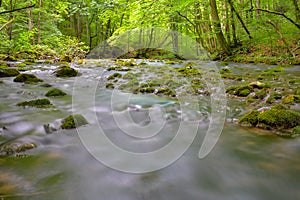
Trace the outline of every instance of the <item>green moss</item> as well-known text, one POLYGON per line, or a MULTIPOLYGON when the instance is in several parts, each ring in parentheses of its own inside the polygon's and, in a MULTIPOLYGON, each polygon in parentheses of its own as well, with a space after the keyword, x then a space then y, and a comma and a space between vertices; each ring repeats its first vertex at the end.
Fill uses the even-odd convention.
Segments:
POLYGON ((158 79, 151 79, 153 80, 148 80, 147 83, 149 87, 157 87, 162 86, 162 81, 158 79))
POLYGON ((53 86, 52 85, 48 83, 45 83, 39 86, 44 87, 48 88, 53 86))
POLYGON ((172 97, 175 97, 176 95, 176 93, 172 90, 168 88, 159 88, 156 93, 158 95, 164 95, 172 97))
POLYGON ((139 81, 136 79, 132 79, 134 80, 131 80, 124 84, 119 85, 118 89, 122 90, 131 91, 135 91, 137 90, 139 85, 139 81))
POLYGON ((20 63, 16 64, 16 67, 21 68, 26 67, 26 63, 20 63))
POLYGON ((176 69, 177 71, 178 72, 185 77, 188 77, 201 76, 201 71, 195 68, 189 67, 184 67, 182 68, 178 68, 176 69))
POLYGON ((168 60, 164 62, 166 63, 164 64, 172 65, 176 64, 176 62, 172 60, 168 60))
POLYGON ((12 81, 17 82, 22 82, 31 84, 32 83, 42 82, 44 81, 40 79, 35 76, 36 75, 30 74, 20 74, 12 81))
POLYGON ((282 103, 285 104, 287 104, 300 103, 300 95, 287 95, 289 96, 285 96, 282 100, 282 103))
POLYGON ((45 96, 50 97, 63 96, 68 95, 66 93, 61 90, 57 88, 52 88, 54 89, 50 89, 45 95, 45 96))
POLYGON ((258 122, 259 122, 257 126, 261 128, 268 129, 286 129, 295 127, 299 125, 300 125, 300 113, 297 112, 292 110, 273 109, 269 109, 271 110, 268 110, 259 114, 258 117, 258 122))
POLYGON ((144 87, 146 88, 141 88, 140 87, 139 92, 144 93, 154 93, 155 92, 155 88, 151 87, 144 87))
POLYGON ((273 92, 275 93, 272 93, 268 99, 266 101, 267 104, 272 104, 277 100, 281 99, 282 98, 282 94, 277 92, 273 92))
POLYGON ((134 59, 130 59, 130 61, 123 60, 119 60, 119 59, 115 61, 116 64, 122 66, 135 66, 136 64, 135 62, 134 64, 134 59))
POLYGON ((58 77, 74 77, 78 75, 78 71, 66 65, 65 66, 61 66, 58 70, 55 71, 55 75, 58 77))
POLYGON ((0 77, 12 77, 16 76, 20 74, 18 70, 13 68, 7 68, 3 69, 0 69, 0 77))
POLYGON ((129 80, 136 79, 137 75, 130 72, 127 73, 123 75, 123 79, 128 79, 129 80))
POLYGON ((257 99, 261 99, 261 100, 265 98, 267 94, 266 90, 259 90, 255 92, 255 94, 254 98, 257 99))
POLYGON ((230 68, 226 67, 222 69, 218 72, 221 74, 232 73, 232 70, 230 68))
POLYGON ((259 112, 255 110, 256 111, 253 111, 249 112, 244 115, 239 119, 238 123, 243 126, 256 126, 258 123, 258 118, 259 112))
POLYGON ((300 135, 300 126, 296 126, 292 131, 292 135, 300 135))
POLYGON ((65 62, 69 63, 72 62, 72 58, 68 55, 65 55, 61 56, 61 57, 59 61, 61 62, 65 62))
POLYGON ((87 120, 81 115, 80 114, 76 114, 74 115, 70 115, 62 120, 62 123, 61 128, 64 129, 71 129, 76 128, 80 126, 88 124, 87 120))
POLYGON ((107 83, 106 86, 107 89, 114 89, 114 84, 112 83, 107 83))
POLYGON ((24 106, 36 107, 40 108, 44 107, 48 107, 52 105, 50 101, 47 99, 35 99, 37 100, 25 101, 17 104, 17 106, 19 106, 26 107, 24 106))
POLYGON ((253 89, 254 88, 248 85, 243 85, 241 86, 232 86, 228 88, 227 87, 226 93, 227 93, 241 97, 247 97, 250 93, 254 91, 253 89))
POLYGON ((119 73, 115 73, 111 75, 106 79, 108 80, 112 80, 116 78, 122 78, 122 74, 119 73))

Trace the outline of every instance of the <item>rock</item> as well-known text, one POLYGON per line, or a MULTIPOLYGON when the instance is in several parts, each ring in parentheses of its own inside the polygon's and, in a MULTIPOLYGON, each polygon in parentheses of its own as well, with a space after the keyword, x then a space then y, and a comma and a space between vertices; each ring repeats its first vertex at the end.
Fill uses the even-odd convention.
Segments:
POLYGON ((114 84, 112 83, 107 83, 106 86, 107 89, 114 89, 114 84))
POLYGON ((176 93, 172 90, 171 89, 162 87, 163 88, 159 88, 156 93, 158 95, 164 95, 174 97, 176 97, 176 93))
POLYGON ((30 84, 33 83, 42 82, 44 81, 40 79, 35 76, 36 75, 30 74, 20 74, 12 81, 17 82, 22 82, 30 84))
POLYGON ((272 107, 271 109, 264 111, 258 112, 260 111, 252 111, 248 113, 247 113, 239 119, 239 124, 241 125, 257 127, 264 129, 278 130, 285 129, 293 128, 300 125, 300 113, 297 112, 293 110, 289 110, 279 109, 279 107, 272 107))
POLYGON ((27 107, 26 106, 41 108, 46 107, 50 107, 52 105, 50 101, 51 100, 45 99, 35 99, 37 100, 26 101, 18 103, 17 106, 27 107))
POLYGON ((130 61, 123 60, 119 60, 119 59, 115 61, 116 64, 122 66, 135 66, 136 64, 135 62, 134 64, 134 59, 130 59, 130 61))
POLYGON ((141 88, 140 87, 139 92, 144 93, 154 93, 155 92, 155 88, 151 87, 143 87, 145 88, 141 88))
POLYGON ((219 71, 221 73, 219 74, 232 73, 232 71, 229 67, 225 67, 219 71))
POLYGON ((119 73, 115 73, 111 75, 106 79, 108 80, 112 80, 116 78, 122 78, 122 74, 119 73))
POLYGON ((300 135, 300 126, 296 126, 292 131, 292 135, 300 135))
POLYGON ((232 86, 227 89, 226 92, 227 93, 237 96, 242 97, 247 97, 250 93, 254 91, 252 87, 248 85, 245 85, 241 86, 232 86))
POLYGON ((54 89, 50 89, 45 95, 45 96, 50 97, 64 96, 67 95, 66 93, 61 90, 57 88, 52 88, 54 89))
POLYGON ((13 68, 7 68, 3 69, 0 69, 0 77, 12 77, 16 76, 20 74, 18 70, 13 68))
POLYGON ((282 94, 278 92, 273 92, 275 93, 272 93, 266 101, 267 104, 272 104, 277 100, 281 99, 282 98, 282 94))
POLYGON ((253 87, 251 88, 256 88, 260 89, 264 88, 265 84, 258 81, 256 81, 249 84, 249 86, 253 87))
POLYGON ((59 67, 59 69, 54 72, 57 77, 76 77, 78 75, 78 71, 66 65, 59 67))
POLYGON ((176 62, 172 60, 168 60, 164 62, 166 63, 164 64, 172 65, 176 64, 176 62))
POLYGON ((72 62, 72 58, 68 55, 63 55, 62 57, 61 55, 59 62, 64 62, 71 63, 72 62))
POLYGON ((15 140, 11 141, 5 142, 0 145, 0 156, 9 156, 18 153, 26 151, 37 147, 37 145, 35 143, 26 141, 20 141, 15 140))
POLYGON ((52 85, 48 83, 45 83, 39 86, 44 87, 48 88, 53 86, 52 85))
POLYGON ((62 122, 61 128, 64 129, 71 129, 76 128, 80 126, 88 124, 87 120, 81 115, 79 114, 74 114, 76 115, 71 115, 63 119, 62 122))
POLYGON ((285 96, 282 100, 282 103, 285 104, 289 104, 300 103, 300 95, 287 95, 289 96, 285 96))

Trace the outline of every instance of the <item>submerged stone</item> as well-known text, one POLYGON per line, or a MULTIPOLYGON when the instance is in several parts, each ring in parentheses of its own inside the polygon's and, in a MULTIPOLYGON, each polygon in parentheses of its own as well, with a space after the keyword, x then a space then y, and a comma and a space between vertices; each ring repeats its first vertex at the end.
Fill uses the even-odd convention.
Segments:
POLYGON ((62 123, 61 128, 64 129, 71 129, 76 128, 80 126, 88 124, 87 120, 81 115, 80 114, 76 114, 74 115, 70 115, 62 120, 62 123))
POLYGON ((37 147, 37 145, 36 144, 32 142, 28 142, 22 141, 13 140, 13 141, 6 142, 1 144, 0 147, 0 156, 9 156, 14 154, 23 152, 37 147))
POLYGON ((39 108, 48 107, 52 105, 49 99, 45 99, 45 98, 43 99, 39 99, 28 101, 21 102, 17 104, 17 106, 21 106, 26 107, 26 106, 35 107, 39 108))
POLYGON ((40 79, 35 76, 36 75, 30 74, 20 74, 12 81, 17 82, 19 82, 30 83, 28 84, 33 83, 42 82, 44 81, 40 79))
POLYGON ((13 68, 7 68, 3 69, 0 69, 0 77, 12 77, 16 76, 20 74, 18 70, 13 68))
POLYGON ((78 71, 66 65, 64 66, 59 67, 59 69, 54 72, 57 77, 76 77, 78 75, 78 71))
POLYGON ((61 90, 57 88, 52 88, 54 89, 50 89, 45 95, 45 96, 50 97, 64 96, 67 95, 66 93, 61 90))

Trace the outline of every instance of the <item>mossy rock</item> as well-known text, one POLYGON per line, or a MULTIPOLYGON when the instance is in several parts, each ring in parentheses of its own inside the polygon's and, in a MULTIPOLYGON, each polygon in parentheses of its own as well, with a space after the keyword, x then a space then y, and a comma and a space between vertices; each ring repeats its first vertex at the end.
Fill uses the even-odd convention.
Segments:
POLYGON ((141 88, 140 87, 139 92, 144 93, 154 93, 155 92, 155 88, 151 87, 144 87, 146 88, 141 88))
POLYGON ((164 88, 158 88, 157 92, 155 93, 158 95, 164 95, 172 97, 176 97, 176 93, 172 90, 170 88, 166 88, 162 87, 164 88))
POLYGON ((132 79, 136 79, 137 75, 133 73, 129 72, 127 72, 127 73, 123 75, 123 79, 132 80, 132 79))
POLYGON ((300 125, 300 113, 297 112, 292 110, 275 109, 271 109, 266 111, 259 114, 257 120, 258 118, 258 122, 257 126, 264 129, 286 129, 295 127, 299 125, 300 125))
POLYGON ((249 86, 253 87, 251 88, 263 89, 265 86, 265 84, 261 82, 257 81, 250 83, 249 86))
POLYGON ((265 129, 278 130, 293 128, 300 125, 300 113, 297 112, 293 110, 289 110, 274 108, 269 109, 271 110, 267 110, 263 112, 256 111, 252 111, 248 113, 247 113, 239 119, 239 124, 241 125, 257 127, 265 129))
POLYGON ((42 82, 44 81, 40 79, 35 76, 36 75, 30 74, 20 74, 12 81, 17 82, 19 82, 30 83, 28 84, 33 83, 42 82))
POLYGON ((255 127, 258 123, 258 116, 260 112, 255 110, 250 112, 249 112, 244 115, 239 119, 238 123, 243 126, 251 126, 255 127))
POLYGON ((176 62, 172 60, 168 60, 164 62, 166 63, 164 64, 172 65, 176 64, 176 62))
POLYGON ((43 83, 45 84, 41 84, 40 87, 44 87, 47 88, 52 87, 52 85, 48 83, 43 83))
POLYGON ((130 61, 123 60, 119 60, 119 59, 115 61, 116 64, 122 66, 129 66, 127 67, 131 66, 135 66, 136 64, 135 62, 134 64, 134 59, 130 59, 130 61))
POLYGON ((122 74, 119 73, 115 73, 111 75, 106 79, 108 80, 112 80, 116 78, 122 78, 122 74))
POLYGON ((189 67, 182 67, 184 68, 180 68, 176 69, 177 71, 178 72, 185 77, 190 77, 201 76, 201 71, 195 68, 189 67))
POLYGON ((0 77, 14 77, 20 74, 20 73, 17 69, 11 68, 7 68, 3 69, 0 69, 0 77))
POLYGON ((106 86, 107 89, 114 89, 114 84, 112 83, 107 83, 106 86))
POLYGON ((248 85, 244 85, 242 86, 233 86, 229 87, 226 91, 226 93, 230 93, 229 94, 241 97, 247 97, 250 93, 254 91, 253 89, 254 88, 248 85))
POLYGON ((300 103, 300 95, 287 95, 289 96, 285 96, 282 100, 282 103, 285 104, 289 104, 300 103))
POLYGON ((61 90, 57 88, 52 88, 54 89, 50 89, 45 95, 45 96, 50 97, 55 97, 68 95, 66 93, 61 90))
POLYGON ((26 63, 20 63, 16 64, 16 67, 21 68, 26 67, 26 63))
POLYGON ((35 148, 38 146, 34 143, 32 142, 18 141, 15 140, 7 142, 1 144, 0 147, 0 156, 9 156, 18 153, 24 152, 31 149, 35 148))
POLYGON ((259 90, 255 92, 255 94, 254 98, 257 99, 261 99, 261 100, 265 98, 267 95, 267 94, 266 90, 259 90))
POLYGON ((277 92, 273 92, 275 93, 272 93, 266 101, 267 104, 273 104, 276 100, 280 100, 282 98, 282 94, 277 92))
POLYGON ((64 66, 59 67, 59 69, 55 71, 55 75, 58 77, 76 77, 78 75, 78 71, 66 65, 64 66))
POLYGON ((28 101, 21 102, 16 105, 18 106, 27 107, 25 106, 34 107, 41 108, 46 107, 50 107, 52 105, 49 99, 43 98, 45 99, 39 99, 28 101))
POLYGON ((224 68, 223 68, 218 72, 221 74, 232 73, 232 70, 230 68, 226 67, 224 68))
POLYGON ((119 85, 118 89, 122 90, 131 91, 135 91, 137 90, 139 85, 139 81, 136 79, 132 79, 134 80, 131 80, 124 84, 119 85))
POLYGON ((87 120, 81 115, 80 114, 76 114, 74 115, 70 115, 62 120, 62 123, 61 128, 64 129, 71 129, 76 128, 80 126, 88 124, 87 120))

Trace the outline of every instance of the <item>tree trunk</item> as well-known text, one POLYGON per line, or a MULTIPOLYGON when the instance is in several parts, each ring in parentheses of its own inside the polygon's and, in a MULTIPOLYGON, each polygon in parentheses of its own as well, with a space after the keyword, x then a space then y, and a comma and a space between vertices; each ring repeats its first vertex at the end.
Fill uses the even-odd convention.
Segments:
MULTIPOLYGON (((12 32, 13 28, 11 23, 8 28, 7 33, 10 41, 11 39, 12 41, 12 32)), ((13 18, 13 14, 14 13, 10 12, 9 17, 9 21, 11 21, 14 17, 13 18)), ((10 10, 13 10, 13 2, 14 1, 10 0, 10 10)))
MULTIPOLYGON (((260 0, 256 0, 256 9, 260 9, 260 0)), ((258 10, 256 10, 256 19, 259 19, 260 17, 260 11, 258 10)))
POLYGON ((231 49, 226 40, 223 34, 221 27, 220 18, 219 20, 218 12, 216 4, 216 0, 210 0, 210 5, 212 18, 214 27, 213 27, 217 37, 219 44, 223 51, 226 55, 231 55, 231 49))
POLYGON ((38 44, 42 43, 41 42, 41 11, 40 11, 42 7, 42 0, 39 0, 39 9, 40 9, 38 13, 38 44))
MULTIPOLYGON (((31 31, 32 31, 34 27, 33 20, 32 12, 32 8, 29 8, 28 11, 28 30, 31 31)), ((34 45, 35 44, 35 40, 33 36, 32 39, 31 44, 34 45)), ((32 5, 32 1, 30 1, 30 5, 32 5)))

